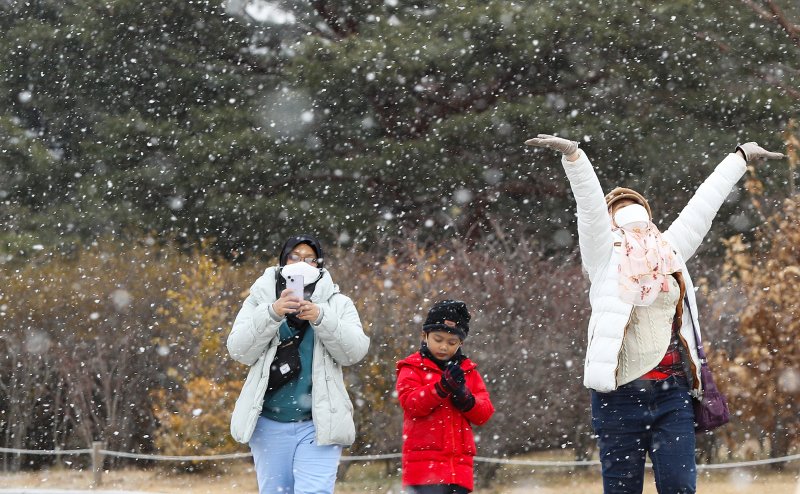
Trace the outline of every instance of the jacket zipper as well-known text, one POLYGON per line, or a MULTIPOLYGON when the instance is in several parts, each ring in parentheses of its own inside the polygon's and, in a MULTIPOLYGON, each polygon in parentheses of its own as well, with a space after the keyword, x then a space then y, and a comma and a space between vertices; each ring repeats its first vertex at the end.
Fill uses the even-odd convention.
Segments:
POLYGON ((630 311, 629 316, 624 328, 623 335, 621 342, 620 348, 617 355, 617 364, 614 371, 614 389, 618 389, 618 371, 620 366, 622 350, 622 346, 624 342, 626 336, 632 319, 632 315, 635 308, 632 306, 630 311))
POLYGON ((457 420, 451 420, 452 425, 450 429, 452 438, 453 449, 453 453, 450 458, 451 483, 455 483, 456 478, 455 465, 456 445, 456 436, 455 429, 457 420))

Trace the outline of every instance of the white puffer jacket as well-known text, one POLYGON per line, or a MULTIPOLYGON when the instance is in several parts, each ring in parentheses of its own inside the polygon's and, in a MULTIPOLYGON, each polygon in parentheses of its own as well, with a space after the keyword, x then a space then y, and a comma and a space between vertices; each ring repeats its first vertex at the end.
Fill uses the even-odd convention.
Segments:
MULTIPOLYGON (((579 160, 572 162, 563 157, 562 162, 577 204, 577 218, 581 259, 591 283, 589 297, 592 309, 588 329, 588 345, 585 362, 584 383, 586 387, 601 392, 608 392, 617 389, 616 377, 623 337, 634 306, 621 301, 618 295, 618 272, 620 240, 612 230, 612 225, 601 186, 588 158, 581 150, 579 160)), ((685 263, 695 252, 709 230, 714 217, 734 186, 746 171, 746 162, 737 154, 729 154, 697 190, 692 198, 663 235, 675 251, 682 270, 691 311, 684 310, 680 334, 690 351, 691 365, 694 375, 694 395, 702 393, 699 374, 700 369, 691 317, 700 335, 700 328, 694 288, 685 263)))
MULTIPOLYGON (((337 444, 345 446, 352 444, 355 438, 352 403, 343 382, 342 367, 357 363, 367 354, 370 339, 364 334, 359 316, 351 299, 340 293, 327 270, 323 270, 323 276, 317 283, 311 300, 321 308, 322 318, 319 325, 313 325, 314 339, 312 378, 312 417, 316 430, 316 442, 321 445, 337 444)), ((271 267, 250 287, 250 292, 235 320, 227 342, 228 351, 232 358, 251 367, 235 406, 231 421, 231 434, 236 441, 243 443, 249 442, 261 412, 269 375, 269 368, 279 343, 279 327, 283 323, 270 316, 269 307, 276 299, 276 279, 277 267, 271 267)))

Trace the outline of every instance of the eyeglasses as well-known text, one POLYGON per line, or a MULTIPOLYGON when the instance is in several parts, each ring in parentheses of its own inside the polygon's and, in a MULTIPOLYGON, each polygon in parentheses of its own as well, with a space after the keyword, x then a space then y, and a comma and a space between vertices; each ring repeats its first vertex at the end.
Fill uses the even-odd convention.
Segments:
POLYGON ((323 257, 318 258, 310 257, 302 257, 299 255, 291 252, 288 256, 288 260, 290 260, 293 262, 305 262, 309 264, 319 264, 323 262, 323 257))

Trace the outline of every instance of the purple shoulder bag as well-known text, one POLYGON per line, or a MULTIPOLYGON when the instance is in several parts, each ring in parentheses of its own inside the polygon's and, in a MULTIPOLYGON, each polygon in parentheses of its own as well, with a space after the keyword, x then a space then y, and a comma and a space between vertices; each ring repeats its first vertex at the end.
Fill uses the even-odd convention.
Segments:
POLYGON ((687 296, 685 300, 694 332, 698 356, 701 363, 700 373, 703 392, 702 397, 693 399, 693 404, 695 419, 695 432, 701 432, 710 431, 729 422, 729 411, 726 398, 717 388, 710 370, 700 337, 695 326, 688 298, 687 296))

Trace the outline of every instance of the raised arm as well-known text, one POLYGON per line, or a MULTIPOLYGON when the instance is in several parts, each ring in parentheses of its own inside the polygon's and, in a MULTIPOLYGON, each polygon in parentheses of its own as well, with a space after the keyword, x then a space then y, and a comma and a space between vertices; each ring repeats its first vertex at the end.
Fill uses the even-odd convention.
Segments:
POLYGON ((613 241, 612 226, 608 213, 602 188, 591 164, 585 154, 578 147, 577 142, 545 134, 539 134, 536 138, 527 140, 526 144, 555 150, 562 153, 562 163, 576 201, 579 244, 582 262, 591 281, 599 268, 609 262, 613 249, 613 241))
POLYGON ((753 142, 749 142, 736 147, 736 152, 730 154, 720 162, 712 173, 700 186, 674 222, 670 226, 664 235, 685 262, 692 257, 710 229, 713 219, 735 185, 746 171, 746 162, 760 158, 775 159, 783 158, 784 154, 767 151, 753 142))

